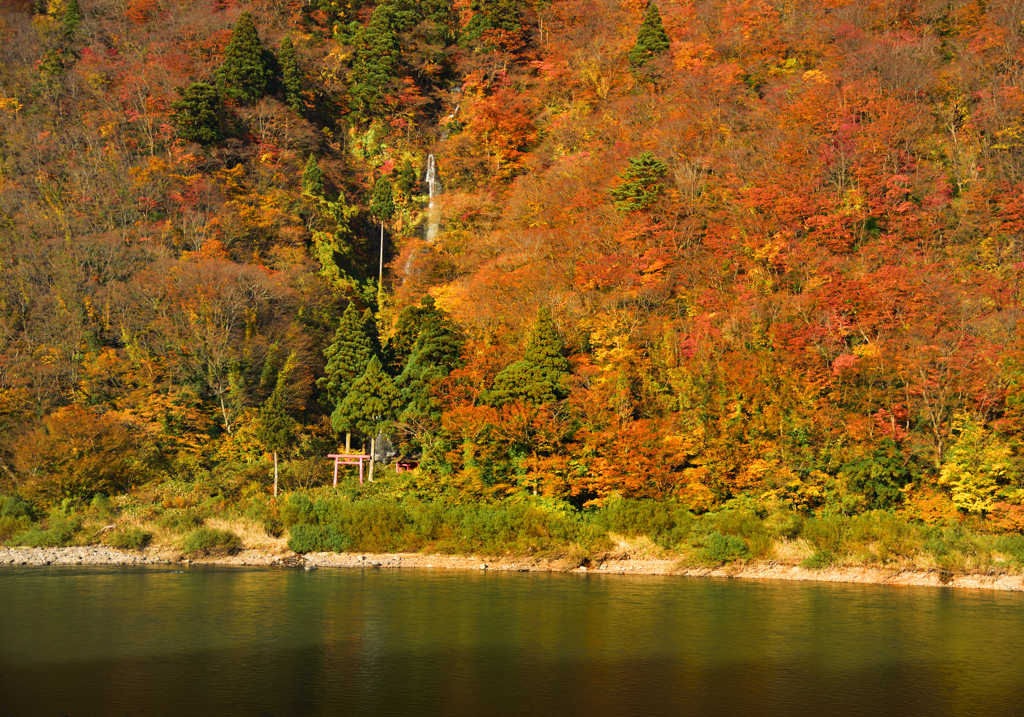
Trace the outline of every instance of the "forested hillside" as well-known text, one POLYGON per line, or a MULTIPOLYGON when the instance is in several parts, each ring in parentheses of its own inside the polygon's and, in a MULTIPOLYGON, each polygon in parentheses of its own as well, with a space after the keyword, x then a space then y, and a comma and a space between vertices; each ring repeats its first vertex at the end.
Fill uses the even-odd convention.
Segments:
POLYGON ((39 507, 162 481, 236 475, 270 489, 270 455, 279 454, 286 488, 309 487, 330 480, 329 454, 383 430, 423 459, 409 492, 490 500, 537 494, 582 508, 618 497, 669 500, 700 514, 741 496, 811 514, 896 510, 925 521, 971 520, 998 532, 1024 529, 1024 336, 1020 334, 1024 227, 1024 4, 1011 0, 532 0, 26 0, 0 9, 0 482, 39 507), (427 172, 431 154, 436 168, 432 205, 427 172))

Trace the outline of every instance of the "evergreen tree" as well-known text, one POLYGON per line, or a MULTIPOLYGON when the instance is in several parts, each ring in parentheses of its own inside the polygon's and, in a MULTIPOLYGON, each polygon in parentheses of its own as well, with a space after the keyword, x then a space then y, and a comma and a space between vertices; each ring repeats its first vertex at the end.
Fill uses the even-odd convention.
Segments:
POLYGON ((420 22, 422 15, 419 0, 381 0, 377 6, 383 8, 394 32, 399 33, 408 32, 420 22))
POLYGON ((286 36, 281 43, 278 55, 278 60, 281 71, 281 84, 285 102, 299 117, 303 116, 304 110, 301 93, 302 89, 300 73, 294 51, 294 46, 290 38, 286 36))
POLYGON ((456 39, 456 29, 458 24, 454 7, 452 0, 422 0, 420 7, 423 20, 434 25, 434 30, 431 34, 432 38, 444 45, 453 43, 456 39))
POLYGON ((394 372, 400 373, 408 360, 414 345, 421 334, 427 326, 433 323, 441 323, 450 324, 450 318, 447 313, 436 308, 433 296, 426 295, 422 298, 419 306, 411 305, 404 308, 400 314, 396 324, 395 331, 388 343, 386 353, 389 365, 394 372))
POLYGON ((623 183, 609 192, 615 200, 616 209, 621 212, 639 211, 650 207, 664 191, 664 185, 658 181, 667 174, 669 168, 649 151, 643 153, 637 158, 629 160, 629 167, 619 175, 623 183))
POLYGON ((361 315, 354 305, 350 303, 340 320, 339 327, 331 344, 324 353, 326 359, 325 376, 317 380, 318 387, 325 392, 327 405, 333 407, 332 418, 332 425, 335 431, 346 434, 346 449, 350 448, 351 421, 347 419, 343 413, 339 413, 339 407, 348 395, 354 382, 365 372, 371 358, 377 353, 374 338, 375 332, 368 323, 365 315, 361 315))
POLYGON ((82 21, 82 17, 78 0, 67 0, 63 17, 63 23, 65 34, 68 36, 72 35, 82 21))
POLYGON ((254 102, 262 97, 266 92, 272 73, 268 65, 267 58, 251 15, 247 11, 242 13, 234 27, 225 51, 223 64, 218 71, 218 79, 224 96, 242 103, 254 102))
POLYGON ((171 116, 178 129, 177 135, 185 141, 208 145, 222 138, 221 127, 224 110, 221 98, 216 88, 206 83, 194 83, 183 91, 179 90, 180 100, 173 102, 171 116))
POLYGON ((396 184, 402 195, 407 199, 412 196, 419 183, 418 178, 418 174, 412 164, 411 160, 407 157, 403 161, 398 173, 396 184))
POLYGON ((648 7, 639 30, 636 44, 631 50, 628 56, 629 61, 632 66, 639 68, 658 55, 665 53, 670 48, 670 41, 664 29, 659 11, 655 4, 651 3, 648 7))
POLYGON ((286 449, 294 440, 296 421, 287 413, 286 398, 286 379, 294 360, 294 354, 292 354, 278 375, 275 389, 261 407, 256 427, 256 437, 265 447, 267 451, 273 453, 274 469, 274 497, 278 492, 278 453, 286 449))
POLYGON ((497 406, 518 400, 540 405, 552 403, 568 396, 566 381, 571 366, 563 354, 564 348, 555 328, 550 312, 546 307, 542 307, 530 337, 524 358, 506 368, 496 376, 492 389, 484 393, 480 398, 486 403, 497 406))
MULTIPOLYGON (((332 416, 332 424, 343 424, 348 431, 355 430, 371 438, 371 455, 375 455, 376 436, 387 430, 401 405, 401 395, 390 376, 383 370, 380 360, 375 356, 370 359, 365 372, 352 385, 350 391, 332 416)), ((370 480, 373 479, 373 461, 371 460, 370 480)))
POLYGON ((436 421, 441 416, 441 406, 433 395, 433 389, 456 368, 460 366, 463 340, 457 329, 449 321, 433 320, 426 324, 413 346, 406 365, 396 381, 396 385, 401 392, 405 407, 401 415, 402 419, 408 422, 436 421))
POLYGON ((522 30, 522 20, 519 7, 520 3, 516 0, 472 0, 470 8, 473 13, 465 28, 463 37, 470 41, 478 41, 485 32, 492 30, 511 32, 517 32, 522 30))
POLYGON ((400 45, 391 23, 390 14, 386 6, 378 6, 374 11, 368 25, 360 29, 354 41, 356 49, 352 67, 350 92, 352 109, 364 115, 371 115, 379 109, 380 100, 396 71, 400 54, 400 45))
POLYGON ((324 194, 324 185, 323 174, 314 155, 310 153, 302 178, 303 194, 315 197, 323 198, 324 194))
POLYGON ((370 206, 370 213, 382 224, 389 220, 394 216, 395 210, 392 187, 390 182, 385 176, 381 176, 375 184, 370 206))
POLYGON ((346 397, 352 384, 365 370, 374 353, 373 342, 366 325, 364 318, 356 308, 354 304, 350 303, 340 319, 339 326, 331 343, 324 353, 326 361, 325 376, 319 379, 317 383, 318 387, 325 391, 329 405, 336 406, 346 397))

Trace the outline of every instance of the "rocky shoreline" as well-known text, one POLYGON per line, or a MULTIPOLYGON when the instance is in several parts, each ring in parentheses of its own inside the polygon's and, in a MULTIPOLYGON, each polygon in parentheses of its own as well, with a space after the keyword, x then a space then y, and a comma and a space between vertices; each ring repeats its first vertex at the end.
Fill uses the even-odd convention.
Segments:
POLYGON ((647 575, 770 580, 782 580, 982 589, 1024 592, 1024 575, 995 572, 984 574, 953 574, 945 571, 900 568, 834 567, 813 570, 774 562, 737 564, 714 568, 682 565, 679 560, 639 558, 624 556, 598 556, 578 566, 559 559, 521 557, 495 558, 412 553, 377 554, 365 553, 321 553, 297 554, 290 552, 247 550, 234 555, 190 560, 176 552, 157 549, 142 551, 126 551, 100 546, 60 548, 0 548, 0 566, 115 566, 194 565, 277 567, 311 570, 327 568, 467 570, 510 572, 564 572, 595 575, 647 575))

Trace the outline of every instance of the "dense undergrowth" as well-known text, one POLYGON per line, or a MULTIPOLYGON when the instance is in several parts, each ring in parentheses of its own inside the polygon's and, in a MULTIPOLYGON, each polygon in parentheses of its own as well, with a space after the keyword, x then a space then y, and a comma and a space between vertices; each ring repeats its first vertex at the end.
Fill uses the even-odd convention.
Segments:
POLYGON ((431 552, 454 555, 527 556, 555 559, 577 565, 602 557, 678 558, 680 565, 716 566, 741 561, 776 562, 817 569, 839 566, 894 566, 957 572, 1017 572, 1024 569, 1024 536, 998 535, 979 531, 984 524, 949 520, 926 523, 903 512, 875 511, 853 515, 803 512, 743 495, 716 510, 698 514, 672 501, 617 499, 600 506, 581 509, 563 501, 525 494, 496 501, 466 501, 418 492, 414 480, 393 475, 373 484, 297 489, 274 500, 260 483, 223 484, 209 478, 192 483, 173 481, 147 485, 131 494, 79 502, 67 500, 44 511, 14 495, 0 499, 0 541, 10 546, 52 547, 101 543, 121 549, 164 548, 193 558, 226 556, 243 548, 273 547, 301 552, 431 552))

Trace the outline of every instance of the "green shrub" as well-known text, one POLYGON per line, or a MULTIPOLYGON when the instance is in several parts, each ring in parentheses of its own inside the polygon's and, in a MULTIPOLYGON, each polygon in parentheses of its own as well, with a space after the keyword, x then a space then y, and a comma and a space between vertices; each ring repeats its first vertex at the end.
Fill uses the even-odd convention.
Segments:
POLYGON ((106 544, 119 549, 138 550, 142 549, 149 543, 152 538, 151 534, 140 529, 134 528, 130 528, 124 530, 112 532, 107 535, 105 539, 106 544))
POLYGON ((183 543, 183 548, 188 557, 219 556, 231 555, 241 549, 242 545, 241 539, 232 532, 204 526, 195 530, 186 537, 183 543))
POLYGON ((739 559, 745 559, 750 557, 750 551, 745 541, 738 536, 723 534, 719 532, 714 532, 706 537, 703 542, 703 546, 698 553, 698 558, 703 564, 716 565, 732 562, 739 559))
POLYGON ((1020 535, 1007 535, 999 537, 995 544, 995 548, 1000 552, 1009 555, 1015 562, 1024 564, 1024 536, 1020 535))
POLYGON ((0 542, 5 542, 14 536, 27 530, 32 523, 28 516, 12 517, 14 516, 4 516, 0 518, 0 542))
POLYGON ((800 567, 811 569, 824 569, 829 567, 833 564, 834 556, 830 553, 819 550, 801 562, 800 567))
POLYGON ((281 522, 287 527, 303 524, 309 524, 315 521, 316 517, 313 504, 308 495, 304 493, 293 493, 287 499, 281 509, 281 522))
POLYGON ((624 499, 611 502, 594 514, 595 522, 603 529, 629 536, 647 536, 661 547, 672 548, 685 541, 689 535, 695 519, 692 513, 678 505, 661 501, 624 499))
POLYGON ((176 532, 192 531, 204 525, 205 519, 192 509, 168 510, 157 522, 160 527, 176 532))
POLYGON ((704 515, 695 525, 693 530, 704 544, 716 533, 736 537, 746 546, 748 553, 742 557, 763 557, 771 551, 773 538, 764 521, 754 513, 746 509, 728 509, 704 515))
POLYGON ((845 516, 837 515, 809 519, 805 524, 802 535, 809 542, 820 552, 832 555, 846 555, 848 551, 848 527, 849 519, 845 516))
POLYGON ((64 520, 51 520, 46 528, 39 525, 33 525, 25 532, 18 535, 9 542, 16 545, 31 547, 62 547, 71 544, 76 534, 81 529, 81 521, 76 519, 68 519, 64 520))
POLYGON ((291 527, 288 543, 289 549, 297 553, 318 552, 344 552, 350 549, 352 542, 349 537, 341 533, 334 526, 316 526, 301 524, 291 527))
POLYGON ((35 516, 31 506, 26 502, 17 496, 8 496, 0 501, 0 518, 16 518, 27 517, 32 520, 35 516))
POLYGON ((101 493, 94 495, 91 501, 91 506, 99 516, 104 517, 109 516, 113 511, 113 506, 110 500, 106 495, 101 493))

